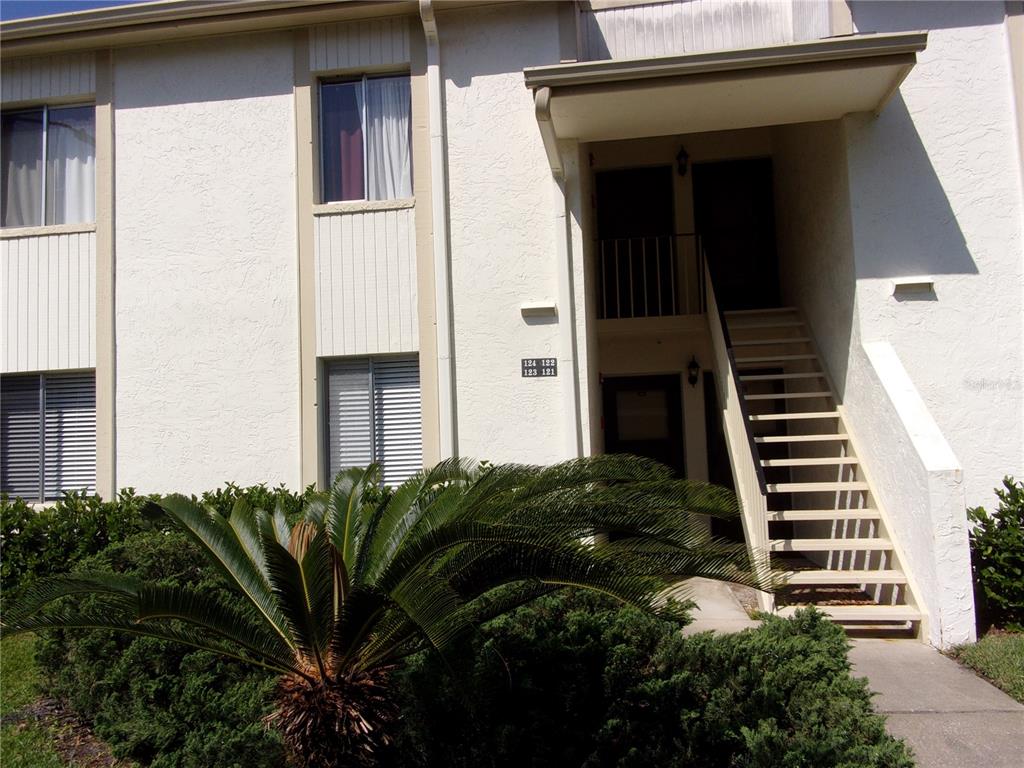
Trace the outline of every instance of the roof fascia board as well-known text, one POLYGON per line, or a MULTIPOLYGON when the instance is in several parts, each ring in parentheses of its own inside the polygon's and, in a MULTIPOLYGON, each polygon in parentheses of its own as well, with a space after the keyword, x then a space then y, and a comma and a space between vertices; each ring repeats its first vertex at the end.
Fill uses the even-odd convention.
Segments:
POLYGON ((759 48, 739 49, 643 59, 607 60, 532 67, 524 70, 525 86, 532 89, 547 87, 556 88, 608 84, 628 81, 727 73, 737 71, 891 56, 903 54, 915 54, 926 49, 927 32, 854 35, 800 43, 775 45, 759 48))
POLYGON ((398 0, 387 2, 376 0, 314 0, 302 3, 275 2, 271 3, 248 0, 233 3, 185 2, 171 2, 103 9, 108 14, 101 17, 85 12, 0 23, 0 55, 5 58, 108 47, 115 47, 215 35, 289 28, 307 25, 400 15, 414 15, 417 11, 416 0, 398 0), (148 13, 128 14, 125 9, 144 10, 148 13), (110 14, 115 10, 122 11, 122 16, 110 14))

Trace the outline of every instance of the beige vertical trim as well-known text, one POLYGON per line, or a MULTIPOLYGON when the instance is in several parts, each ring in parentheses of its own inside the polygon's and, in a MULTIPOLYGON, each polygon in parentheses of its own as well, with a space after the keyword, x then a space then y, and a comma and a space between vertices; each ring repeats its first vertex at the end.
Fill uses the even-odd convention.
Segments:
POLYGON ((114 90, 112 52, 107 50, 96 53, 95 61, 96 101, 95 129, 96 241, 95 293, 96 297, 96 367, 95 374, 96 396, 96 492, 105 499, 112 499, 117 492, 116 473, 116 381, 115 324, 114 191, 114 90))
POLYGON ((415 212, 415 244, 417 284, 417 315, 419 326, 419 355, 422 415, 423 462, 429 468, 441 459, 440 441, 437 341, 432 216, 432 202, 428 84, 426 76, 426 49, 422 27, 413 17, 409 23, 411 92, 412 106, 412 147, 415 212))
POLYGON ((1014 99, 1017 133, 1018 159, 1022 185, 1024 185, 1024 2, 1016 1, 1006 2, 1006 21, 1011 67, 1011 76, 1014 99))
POLYGON ((315 150, 313 123, 315 90, 309 62, 309 29, 301 29, 294 32, 294 79, 296 158, 296 218, 299 324, 300 430, 300 475, 302 487, 312 484, 322 485, 324 481, 321 461, 318 381, 316 352, 315 257, 313 206, 314 202, 315 150))
POLYGON ((851 35, 855 32, 852 17, 852 13, 847 0, 831 0, 829 8, 830 22, 830 36, 851 35))
POLYGON ((558 16, 560 63, 574 62, 579 59, 579 32, 578 28, 579 8, 576 3, 563 3, 559 3, 558 16))

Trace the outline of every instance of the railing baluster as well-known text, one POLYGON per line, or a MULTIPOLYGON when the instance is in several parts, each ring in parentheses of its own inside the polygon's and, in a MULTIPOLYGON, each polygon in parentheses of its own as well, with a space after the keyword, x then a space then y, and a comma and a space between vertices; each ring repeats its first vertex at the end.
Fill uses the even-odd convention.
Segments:
POLYGON ((670 254, 669 262, 670 270, 670 288, 671 292, 670 301, 671 315, 679 315, 678 307, 678 303, 676 285, 677 281, 676 268, 676 262, 677 256, 675 247, 674 238, 670 238, 668 242, 670 254))
POLYGON ((661 265, 660 242, 656 237, 655 239, 656 257, 657 292, 658 300, 658 317, 663 316, 662 288, 661 285, 661 265))
POLYGON ((607 300, 608 284, 606 249, 606 241, 600 240, 600 276, 602 292, 602 303, 603 307, 602 318, 608 318, 608 304, 607 300))
POLYGON ((614 251, 615 255, 615 277, 616 287, 615 298, 616 312, 615 317, 620 319, 622 315, 621 308, 621 297, 620 274, 619 251, 619 240, 616 238, 614 251))
POLYGON ((629 239, 626 243, 626 258, 627 268, 630 274, 630 317, 637 317, 636 300, 636 291, 633 287, 633 272, 637 271, 633 267, 633 241, 629 239))
POLYGON ((643 238, 641 241, 642 250, 641 248, 642 259, 643 279, 642 283, 644 300, 644 317, 649 317, 648 300, 648 285, 646 263, 646 242, 647 238, 643 238))

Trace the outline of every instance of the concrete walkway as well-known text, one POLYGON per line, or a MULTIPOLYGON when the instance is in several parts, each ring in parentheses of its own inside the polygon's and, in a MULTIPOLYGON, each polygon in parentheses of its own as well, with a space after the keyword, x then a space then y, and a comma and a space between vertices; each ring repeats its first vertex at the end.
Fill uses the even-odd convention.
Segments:
POLYGON ((929 646, 913 640, 858 639, 854 641, 850 655, 855 675, 868 677, 870 688, 878 694, 874 699, 876 710, 885 715, 889 732, 905 740, 914 752, 918 768, 1021 768, 1024 764, 1024 707, 990 684, 929 646))
MULTIPOLYGON (((1024 768, 1024 706, 935 649, 916 640, 857 639, 853 641, 850 656, 854 675, 868 678, 869 688, 877 694, 873 699, 876 710, 886 716, 889 733, 906 741, 913 751, 918 768, 1024 768)), ((706 631, 732 632, 755 626, 730 587, 722 583, 703 579, 693 579, 681 586, 680 592, 697 603, 693 622, 684 629, 685 635, 706 631)))

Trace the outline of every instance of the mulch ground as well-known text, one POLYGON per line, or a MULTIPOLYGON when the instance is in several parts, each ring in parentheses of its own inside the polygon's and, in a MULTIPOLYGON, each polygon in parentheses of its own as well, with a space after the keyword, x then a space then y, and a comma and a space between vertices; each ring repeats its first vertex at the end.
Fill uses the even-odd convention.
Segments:
POLYGON ((63 761, 78 768, 133 768, 134 763, 115 758, 107 745, 95 737, 83 720, 57 700, 48 698, 41 698, 28 706, 2 717, 2 724, 22 728, 38 725, 44 727, 52 734, 54 747, 63 761))

